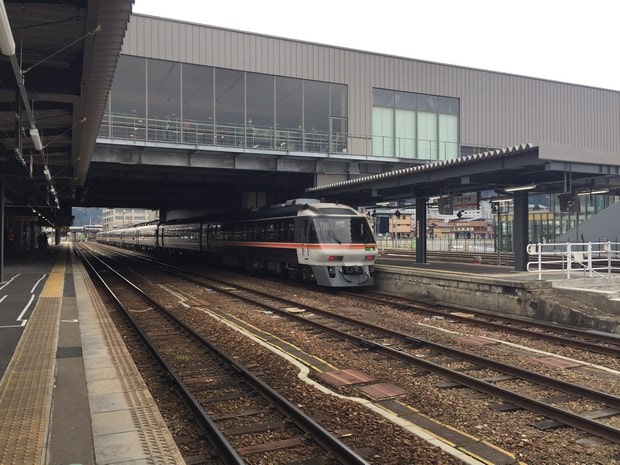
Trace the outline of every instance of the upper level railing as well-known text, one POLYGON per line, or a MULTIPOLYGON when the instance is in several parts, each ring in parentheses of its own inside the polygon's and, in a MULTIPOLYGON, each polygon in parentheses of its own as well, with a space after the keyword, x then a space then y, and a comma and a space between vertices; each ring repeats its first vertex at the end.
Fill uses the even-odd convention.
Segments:
POLYGON ((416 160, 423 162, 455 158, 458 154, 458 143, 404 138, 394 138, 382 136, 357 136, 345 133, 321 130, 304 130, 300 128, 284 128, 269 126, 236 124, 204 121, 173 118, 157 119, 124 114, 106 113, 103 118, 98 137, 127 140, 214 146, 260 150, 276 150, 342 154, 353 153, 361 155, 372 155, 385 158, 396 158, 416 160))
POLYGON ((277 128, 264 126, 227 123, 215 123, 186 119, 182 121, 177 118, 155 119, 151 118, 147 119, 131 115, 113 114, 105 114, 99 132, 99 136, 118 139, 185 144, 193 144, 228 147, 242 147, 252 149, 347 153, 346 136, 317 130, 303 132, 302 128, 277 128))
POLYGON ((612 273, 620 272, 620 242, 613 242, 608 241, 604 242, 570 243, 545 243, 529 244, 527 249, 530 259, 527 265, 527 271, 538 273, 538 279, 542 280, 542 274, 557 273, 560 269, 564 278, 569 279, 573 277, 603 278, 609 283, 612 278, 612 273))

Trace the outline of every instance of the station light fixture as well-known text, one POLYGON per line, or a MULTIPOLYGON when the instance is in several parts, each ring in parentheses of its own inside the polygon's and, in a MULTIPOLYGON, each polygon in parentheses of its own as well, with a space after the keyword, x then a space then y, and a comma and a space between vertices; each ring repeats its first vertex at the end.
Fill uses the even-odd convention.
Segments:
POLYGON ((42 141, 39 132, 37 128, 33 127, 28 130, 33 141, 35 149, 38 151, 42 151, 43 149, 42 141))
POLYGON ((44 176, 45 178, 48 182, 51 181, 51 174, 49 169, 47 165, 45 165, 43 171, 44 176))
POLYGON ((518 186, 506 188, 503 190, 506 192, 512 192, 528 190, 532 190, 536 188, 537 187, 534 183, 529 185, 518 186))
POLYGON ((601 194, 605 194, 609 193, 609 189, 597 189, 599 190, 594 190, 582 192, 577 193, 578 196, 592 195, 601 194))
POLYGON ((15 43, 5 6, 4 1, 0 0, 0 50, 3 54, 7 56, 11 56, 15 55, 15 43))

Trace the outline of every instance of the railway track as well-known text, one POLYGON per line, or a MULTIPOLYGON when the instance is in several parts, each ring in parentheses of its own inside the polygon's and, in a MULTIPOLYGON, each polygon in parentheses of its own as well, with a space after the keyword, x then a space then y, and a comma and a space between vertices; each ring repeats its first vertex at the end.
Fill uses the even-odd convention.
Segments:
POLYGON ((81 250, 82 259, 91 272, 109 291, 167 373, 178 391, 182 394, 207 435, 223 464, 244 464, 246 458, 260 456, 260 463, 280 464, 299 463, 342 464, 368 464, 368 462, 263 381, 254 373, 217 348, 161 303, 152 298, 148 294, 94 254, 81 250))
POLYGON ((252 290, 241 289, 237 286, 232 292, 225 289, 231 284, 221 283, 226 287, 217 289, 231 296, 294 320, 299 321, 353 343, 374 353, 380 353, 428 371, 442 375, 452 381, 454 386, 464 386, 500 399, 512 405, 501 407, 507 409, 519 407, 542 415, 556 422, 540 423, 543 428, 567 425, 620 444, 620 430, 606 425, 591 418, 604 418, 620 414, 620 398, 498 362, 446 346, 350 318, 306 306, 303 313, 291 313, 288 309, 295 307, 298 303, 252 290), (523 393, 500 387, 501 382, 510 382, 520 387, 520 391, 535 392, 543 386, 547 397, 562 402, 577 400, 599 404, 588 412, 571 412, 552 404, 540 401, 523 393), (481 372, 480 378, 471 375, 475 372, 481 372), (520 380, 527 382, 527 389, 520 380))
MULTIPOLYGON (((502 315, 479 310, 466 310, 433 304, 425 304, 415 300, 400 296, 396 297, 374 292, 364 292, 364 298, 380 304, 395 305, 404 311, 415 312, 431 316, 438 316, 465 323, 500 331, 507 331, 526 337, 548 341, 556 344, 620 358, 620 336, 598 332, 586 331, 568 327, 560 327, 556 324, 550 324, 538 321, 502 315)), ((355 296, 356 295, 343 291, 343 294, 355 296)))
POLYGON ((620 430, 599 420, 620 415, 620 398, 615 396, 502 363, 480 356, 403 333, 306 305, 300 313, 289 311, 300 304, 296 301, 276 296, 222 280, 200 276, 174 267, 165 267, 169 272, 234 298, 304 324, 364 348, 375 353, 380 353, 423 370, 439 374, 450 380, 453 386, 465 386, 504 401, 503 409, 522 408, 546 417, 548 421, 539 423, 541 428, 546 428, 567 425, 620 444, 620 430), (575 403, 586 406, 582 412, 568 410, 560 404, 575 403), (518 385, 520 390, 506 388, 501 385, 518 385), (540 399, 549 399, 548 403, 540 399))

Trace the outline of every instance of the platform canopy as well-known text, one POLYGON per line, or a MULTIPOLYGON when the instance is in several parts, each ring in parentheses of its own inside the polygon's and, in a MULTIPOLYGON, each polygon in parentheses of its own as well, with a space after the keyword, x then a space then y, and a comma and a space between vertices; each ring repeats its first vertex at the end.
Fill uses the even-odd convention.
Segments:
POLYGON ((500 194, 515 188, 527 187, 530 194, 550 194, 568 192, 592 192, 606 190, 611 194, 620 194, 620 153, 599 152, 580 148, 546 143, 528 144, 490 151, 451 160, 447 160, 314 187, 307 189, 308 195, 358 205, 368 205, 379 202, 408 199, 419 197, 446 196, 493 190, 500 194))
POLYGON ((467 193, 490 192, 489 198, 505 196, 514 201, 513 250, 515 257, 515 271, 525 271, 527 263, 528 223, 528 194, 567 194, 571 197, 583 193, 599 193, 620 194, 620 155, 552 144, 527 144, 508 148, 485 152, 474 155, 384 173, 307 189, 308 195, 331 200, 335 199, 354 205, 370 205, 379 202, 416 199, 416 220, 418 227, 416 258, 417 263, 426 263, 426 234, 418 234, 426 229, 426 200, 434 196, 450 198, 467 193))
POLYGON ((0 65, 0 118, 3 122, 0 134, 0 169, 4 193, 5 207, 18 214, 17 209, 24 208, 24 213, 31 214, 33 208, 52 218, 66 217, 75 196, 75 190, 84 184, 92 153, 133 4, 133 0, 114 0, 16 1, 6 0, 0 12, 0 40, 1 44, 0 65))

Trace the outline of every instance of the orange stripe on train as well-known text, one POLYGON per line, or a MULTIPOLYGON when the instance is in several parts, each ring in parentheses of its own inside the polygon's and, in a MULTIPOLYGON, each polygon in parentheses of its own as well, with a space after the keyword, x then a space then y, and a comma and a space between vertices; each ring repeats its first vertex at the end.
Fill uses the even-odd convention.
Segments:
POLYGON ((310 249, 340 249, 361 250, 365 250, 368 248, 372 248, 376 249, 376 244, 324 244, 326 243, 314 244, 288 243, 278 242, 257 242, 235 241, 226 241, 221 243, 217 242, 214 244, 219 245, 224 244, 228 246, 256 247, 265 248, 274 248, 297 249, 307 248, 310 249))

